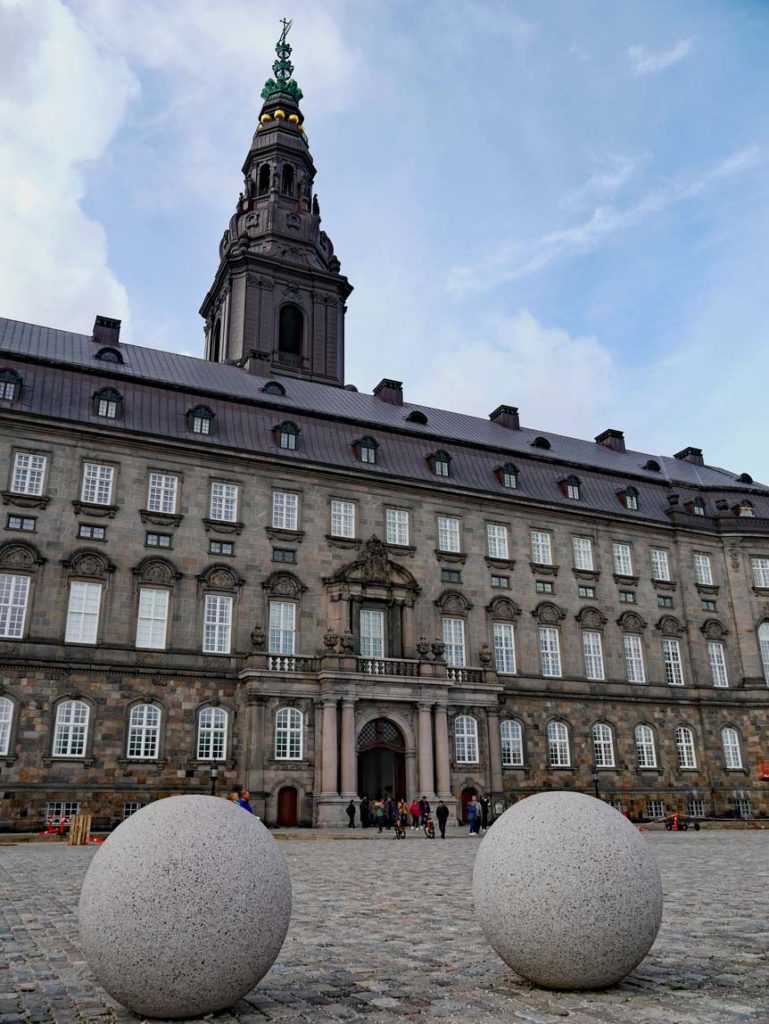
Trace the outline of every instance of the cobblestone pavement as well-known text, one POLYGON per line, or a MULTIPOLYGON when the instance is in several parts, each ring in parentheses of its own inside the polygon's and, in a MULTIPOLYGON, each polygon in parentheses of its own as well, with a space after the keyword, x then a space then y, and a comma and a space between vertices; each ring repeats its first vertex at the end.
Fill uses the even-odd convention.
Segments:
MULTIPOLYGON (((603 993, 550 993, 531 987, 512 973, 487 946, 473 917, 470 874, 479 843, 471 838, 429 842, 414 834, 401 844, 386 836, 376 842, 286 841, 281 845, 290 862, 294 891, 294 913, 280 958, 260 985, 230 1011, 213 1016, 215 1024, 343 1022, 347 1024, 395 1024, 399 1021, 528 1022, 535 1024, 609 1024, 613 1022, 691 1024, 726 1022, 769 1022, 769 832, 646 833, 661 867, 666 901, 662 930, 649 956, 625 982, 603 993)), ((93 1022, 137 1022, 136 1017, 113 1002, 93 979, 79 949, 76 916, 79 885, 95 850, 44 843, 0 848, 0 892, 3 918, 0 938, 0 1024, 93 1022)))

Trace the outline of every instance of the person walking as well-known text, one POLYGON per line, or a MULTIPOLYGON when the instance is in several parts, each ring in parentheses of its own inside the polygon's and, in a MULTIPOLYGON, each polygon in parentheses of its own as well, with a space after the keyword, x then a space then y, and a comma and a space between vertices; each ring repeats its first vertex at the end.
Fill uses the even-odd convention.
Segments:
POLYGON ((481 828, 484 832, 488 829, 490 814, 490 801, 488 795, 482 795, 480 798, 481 824, 481 828))
POLYGON ((397 813, 401 826, 405 829, 408 823, 408 806, 404 798, 402 798, 398 801, 397 808, 397 813))
POLYGON ((370 825, 370 812, 369 801, 367 795, 364 795, 360 802, 360 813, 361 827, 366 830, 370 825))
POLYGON ((385 820, 385 809, 384 804, 381 798, 377 798, 374 804, 374 814, 375 822, 378 828, 378 832, 382 833, 385 820))
POLYGON ((465 809, 465 820, 469 827, 469 835, 479 835, 480 819, 480 806, 477 799, 477 795, 473 794, 465 809))
POLYGON ((240 791, 238 805, 253 815, 253 809, 250 803, 250 794, 248 790, 245 789, 240 791))
POLYGON ((412 819, 412 831, 420 827, 421 817, 421 810, 420 803, 415 797, 410 806, 409 812, 410 812, 412 819))
POLYGON ((430 814, 431 808, 424 794, 419 802, 420 810, 420 821, 422 826, 424 827, 430 814))
POLYGON ((348 827, 354 830, 355 826, 355 818, 356 810, 355 805, 353 800, 351 799, 346 809, 346 813, 348 817, 348 827))
POLYGON ((441 800, 437 804, 435 812, 439 827, 440 833, 442 839, 446 838, 445 834, 446 826, 449 815, 449 810, 445 802, 441 800))

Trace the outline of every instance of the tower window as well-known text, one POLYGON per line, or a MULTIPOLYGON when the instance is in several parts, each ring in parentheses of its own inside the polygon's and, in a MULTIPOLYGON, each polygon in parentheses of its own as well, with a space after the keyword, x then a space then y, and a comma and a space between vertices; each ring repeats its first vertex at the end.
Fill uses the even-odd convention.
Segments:
POLYGON ((97 415, 101 417, 115 419, 121 415, 122 411, 122 397, 119 392, 114 389, 106 388, 96 393, 94 397, 97 415))
POLYGON ((200 406, 191 410, 189 414, 191 428, 193 433, 197 434, 210 435, 214 414, 208 407, 200 406))
POLYGON ((0 399, 12 401, 18 398, 21 390, 21 378, 17 372, 11 369, 0 371, 0 399))
POLYGON ((294 194, 294 168, 289 164, 285 164, 282 171, 281 188, 281 194, 291 196, 294 194))
POLYGON ((258 175, 258 196, 262 196, 268 194, 270 185, 270 165, 265 163, 260 167, 258 175))
POLYGON ((303 333, 303 314, 300 308, 293 304, 286 304, 281 308, 279 322, 278 357, 281 363, 292 366, 298 366, 301 360, 303 333))
POLYGON ((219 362, 221 358, 221 320, 217 320, 213 332, 210 355, 210 361, 219 362))
POLYGON ((297 446, 297 440, 299 432, 299 428, 294 423, 286 421, 280 424, 276 429, 280 449, 296 450, 297 446))

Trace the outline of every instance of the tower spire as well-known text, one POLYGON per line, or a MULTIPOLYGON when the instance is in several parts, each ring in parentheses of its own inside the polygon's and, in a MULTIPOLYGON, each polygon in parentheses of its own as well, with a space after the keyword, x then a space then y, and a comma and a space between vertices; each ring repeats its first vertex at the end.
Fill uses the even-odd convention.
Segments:
POLYGON ((296 81, 292 78, 294 67, 290 60, 292 48, 287 40, 287 36, 292 26, 292 21, 282 18, 281 22, 283 30, 275 48, 277 58, 272 67, 275 78, 267 80, 260 96, 266 101, 276 92, 286 92, 293 96, 298 104, 304 96, 296 81))

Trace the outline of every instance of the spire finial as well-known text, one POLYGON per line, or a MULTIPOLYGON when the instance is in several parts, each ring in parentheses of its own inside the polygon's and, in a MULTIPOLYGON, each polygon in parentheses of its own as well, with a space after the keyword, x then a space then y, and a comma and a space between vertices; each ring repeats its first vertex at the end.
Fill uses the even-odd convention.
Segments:
POLYGON ((302 99, 303 94, 297 83, 292 78, 294 67, 290 60, 292 48, 287 40, 287 36, 292 26, 292 21, 284 18, 280 21, 283 29, 275 48, 277 58, 273 65, 274 79, 268 79, 261 93, 261 97, 266 100, 276 92, 286 92, 291 94, 297 103, 302 99))

